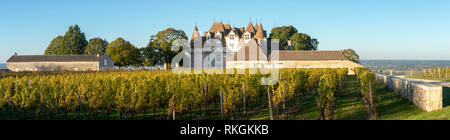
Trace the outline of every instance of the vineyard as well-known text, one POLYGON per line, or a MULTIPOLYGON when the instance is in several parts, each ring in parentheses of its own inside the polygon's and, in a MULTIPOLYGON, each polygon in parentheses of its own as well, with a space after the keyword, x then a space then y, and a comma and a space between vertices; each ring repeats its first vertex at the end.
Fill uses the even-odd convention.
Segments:
MULTIPOLYGON (((313 97, 320 112, 316 119, 327 120, 335 119, 336 108, 335 103, 335 97, 343 95, 343 85, 348 73, 347 69, 282 69, 280 73, 280 79, 276 85, 266 86, 260 85, 260 78, 268 76, 263 74, 174 74, 170 71, 105 72, 101 73, 82 73, 60 74, 36 75, 6 76, 0 80, 0 119, 77 119, 81 120, 90 119, 125 119, 171 120, 236 119, 245 119, 259 111, 266 110, 271 119, 285 119, 307 98, 313 97)), ((356 69, 358 79, 364 103, 367 105, 366 110, 369 118, 378 117, 377 108, 373 87, 375 83, 374 74, 366 69, 356 69)))
POLYGON ((420 70, 421 71, 417 73, 409 72, 409 74, 404 77, 414 79, 433 80, 444 81, 450 82, 450 68, 448 67, 432 67, 430 68, 424 68, 420 70))
POLYGON ((450 68, 446 67, 432 67, 434 68, 423 69, 421 74, 419 75, 415 75, 407 76, 407 78, 421 79, 430 80, 448 81, 450 81, 450 68))

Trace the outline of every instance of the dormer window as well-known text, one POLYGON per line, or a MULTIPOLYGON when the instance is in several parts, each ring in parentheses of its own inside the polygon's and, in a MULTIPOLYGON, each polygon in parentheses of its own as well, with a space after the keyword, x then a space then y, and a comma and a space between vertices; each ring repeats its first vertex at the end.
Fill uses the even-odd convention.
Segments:
POLYGON ((210 34, 207 34, 206 38, 209 39, 211 38, 210 34))
POLYGON ((244 36, 245 41, 246 40, 250 40, 250 34, 248 33, 247 32, 244 36))
POLYGON ((214 36, 218 39, 221 39, 221 34, 216 34, 216 36, 214 36))

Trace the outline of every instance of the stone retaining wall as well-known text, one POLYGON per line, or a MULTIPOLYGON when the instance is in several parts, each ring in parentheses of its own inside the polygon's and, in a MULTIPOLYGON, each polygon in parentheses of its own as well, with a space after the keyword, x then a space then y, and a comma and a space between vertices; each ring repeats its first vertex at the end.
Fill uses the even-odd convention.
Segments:
POLYGON ((428 112, 436 110, 442 109, 444 102, 443 104, 444 99, 443 94, 443 87, 449 83, 436 81, 422 80, 410 79, 397 76, 389 76, 377 74, 377 80, 381 83, 385 84, 387 88, 395 91, 395 93, 407 99, 423 110, 428 112))

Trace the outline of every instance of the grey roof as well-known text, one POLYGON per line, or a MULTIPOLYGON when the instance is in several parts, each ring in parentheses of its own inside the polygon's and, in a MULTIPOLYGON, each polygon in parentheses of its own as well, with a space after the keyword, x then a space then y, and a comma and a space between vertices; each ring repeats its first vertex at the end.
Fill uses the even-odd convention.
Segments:
POLYGON ((272 52, 268 59, 271 60, 272 55, 276 55, 277 53, 278 51, 279 58, 278 60, 285 60, 287 61, 292 60, 296 61, 294 60, 347 60, 343 55, 341 51, 308 51, 290 50, 281 50, 272 52))
POLYGON ((9 60, 8 58, 7 62, 91 62, 100 61, 102 58, 107 57, 109 56, 105 55, 99 55, 101 56, 93 55, 13 55, 9 60))

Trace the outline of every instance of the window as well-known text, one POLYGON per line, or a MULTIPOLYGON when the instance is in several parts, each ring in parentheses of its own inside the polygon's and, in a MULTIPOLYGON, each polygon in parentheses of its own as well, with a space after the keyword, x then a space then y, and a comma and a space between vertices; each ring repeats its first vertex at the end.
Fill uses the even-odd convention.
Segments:
POLYGON ((249 40, 250 38, 250 34, 246 33, 248 34, 245 34, 244 38, 245 40, 249 40))
POLYGON ((216 34, 216 38, 219 39, 221 39, 221 35, 220 34, 216 34))
POLYGON ((230 47, 234 47, 234 43, 230 43, 230 47))
POLYGON ((104 66, 107 66, 108 64, 108 60, 106 59, 104 59, 104 66))
POLYGON ((230 40, 234 40, 235 35, 233 34, 230 35, 230 40))

